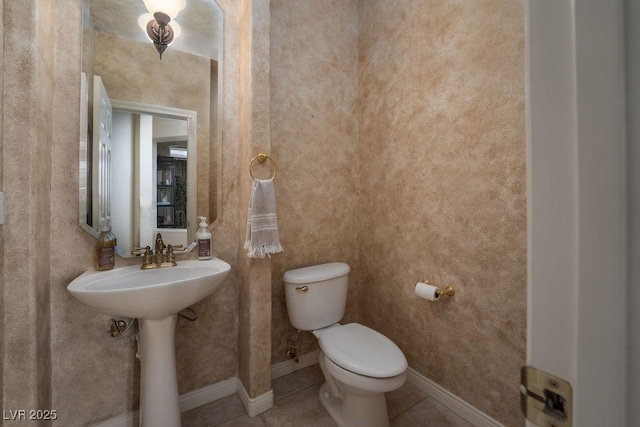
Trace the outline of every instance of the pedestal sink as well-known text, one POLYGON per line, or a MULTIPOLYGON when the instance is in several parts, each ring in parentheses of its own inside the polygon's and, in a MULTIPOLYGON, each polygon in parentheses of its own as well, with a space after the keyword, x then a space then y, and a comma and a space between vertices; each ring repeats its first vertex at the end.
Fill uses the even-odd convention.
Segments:
POLYGON ((180 426, 180 417, 175 360, 175 329, 177 313, 215 292, 230 271, 230 265, 217 258, 205 261, 180 261, 176 267, 142 270, 137 266, 124 267, 102 272, 90 270, 73 280, 67 287, 70 294, 81 303, 98 312, 114 316, 138 318, 140 329, 138 338, 141 367, 140 426, 169 427, 180 426))

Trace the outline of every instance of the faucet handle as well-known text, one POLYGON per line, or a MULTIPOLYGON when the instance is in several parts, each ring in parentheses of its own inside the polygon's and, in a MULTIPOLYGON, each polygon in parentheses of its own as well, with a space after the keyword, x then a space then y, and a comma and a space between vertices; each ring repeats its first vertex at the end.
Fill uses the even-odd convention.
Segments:
POLYGON ((153 261, 152 260, 151 250, 150 246, 146 246, 145 251, 143 257, 143 266, 145 265, 152 264, 153 261))
POLYGON ((134 249, 131 253, 139 256, 141 254, 143 255, 142 266, 141 264, 141 269, 145 269, 152 268, 151 266, 153 265, 153 260, 152 251, 150 246, 146 246, 143 250, 143 248, 134 248, 134 249))
POLYGON ((149 246, 148 246, 144 248, 142 247, 134 247, 131 252, 131 255, 134 255, 139 256, 145 254, 146 251, 151 249, 150 248, 149 246))

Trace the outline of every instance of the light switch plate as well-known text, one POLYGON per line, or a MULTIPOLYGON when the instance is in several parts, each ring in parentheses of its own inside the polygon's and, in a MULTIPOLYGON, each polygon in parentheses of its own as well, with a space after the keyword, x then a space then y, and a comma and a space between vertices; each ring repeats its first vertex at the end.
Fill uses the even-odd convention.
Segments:
POLYGON ((0 192, 0 225, 2 225, 4 220, 4 214, 3 216, 4 206, 4 196, 3 192, 0 192))

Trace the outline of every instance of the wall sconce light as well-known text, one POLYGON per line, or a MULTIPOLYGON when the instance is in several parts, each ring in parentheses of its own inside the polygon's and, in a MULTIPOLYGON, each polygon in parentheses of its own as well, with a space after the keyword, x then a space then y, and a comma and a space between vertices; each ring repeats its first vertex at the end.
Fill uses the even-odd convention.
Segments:
POLYGON ((178 37, 181 31, 179 26, 175 22, 169 26, 169 22, 176 17, 181 10, 186 6, 186 0, 142 0, 150 14, 143 14, 138 19, 138 24, 146 33, 149 39, 153 42, 162 60, 162 55, 168 45, 172 43, 174 39, 178 37))

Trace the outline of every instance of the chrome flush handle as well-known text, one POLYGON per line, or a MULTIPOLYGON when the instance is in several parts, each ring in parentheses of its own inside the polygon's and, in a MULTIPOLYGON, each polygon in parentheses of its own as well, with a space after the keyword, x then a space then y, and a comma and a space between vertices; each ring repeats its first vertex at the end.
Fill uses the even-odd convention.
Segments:
POLYGON ((306 292, 308 291, 308 286, 303 286, 302 287, 298 287, 294 288, 297 290, 295 291, 306 292))

